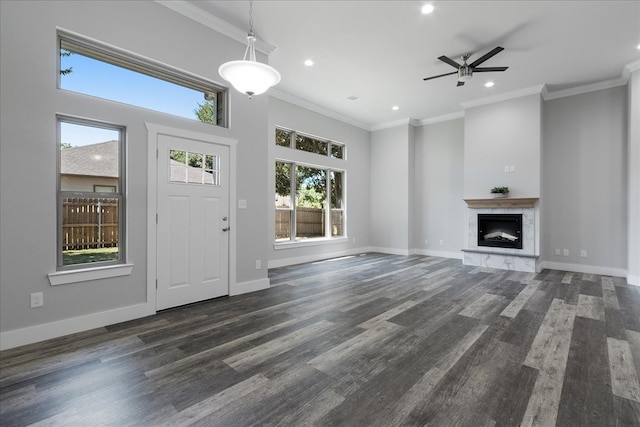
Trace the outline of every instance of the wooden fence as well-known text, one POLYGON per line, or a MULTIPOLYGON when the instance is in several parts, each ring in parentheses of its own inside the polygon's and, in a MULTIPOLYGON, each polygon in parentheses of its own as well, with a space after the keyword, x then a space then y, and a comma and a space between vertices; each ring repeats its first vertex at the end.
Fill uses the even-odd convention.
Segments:
MULTIPOLYGON (((325 210, 318 208, 296 208, 296 236, 302 238, 325 237, 325 210)), ((290 237, 291 222, 291 211, 287 210, 276 210, 275 231, 275 239, 285 239, 290 237)), ((343 236, 343 212, 340 210, 332 210, 332 236, 343 236)))
POLYGON ((117 247, 119 234, 118 225, 118 199, 112 198, 69 197, 63 200, 62 211, 62 240, 63 250, 75 250, 108 247, 117 247))

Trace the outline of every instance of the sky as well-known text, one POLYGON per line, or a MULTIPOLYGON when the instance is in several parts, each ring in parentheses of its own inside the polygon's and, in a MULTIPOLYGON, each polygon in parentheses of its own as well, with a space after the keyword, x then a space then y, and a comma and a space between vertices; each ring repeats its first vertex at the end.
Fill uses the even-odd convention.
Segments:
MULTIPOLYGON (((196 119, 194 112, 199 103, 205 102, 203 93, 118 67, 77 54, 73 54, 67 57, 61 56, 61 69, 72 68, 72 72, 66 75, 60 75, 61 88, 90 95, 151 109, 192 119, 196 119)), ((114 139, 114 132, 101 129, 82 126, 63 125, 61 132, 62 136, 62 142, 77 146, 92 144, 114 139)))

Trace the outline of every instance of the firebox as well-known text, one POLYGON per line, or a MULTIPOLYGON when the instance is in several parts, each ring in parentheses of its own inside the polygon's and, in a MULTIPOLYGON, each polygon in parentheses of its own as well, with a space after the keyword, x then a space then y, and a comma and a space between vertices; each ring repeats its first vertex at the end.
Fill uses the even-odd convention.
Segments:
POLYGON ((478 214, 478 246, 498 247, 503 248, 522 249, 522 214, 478 214))

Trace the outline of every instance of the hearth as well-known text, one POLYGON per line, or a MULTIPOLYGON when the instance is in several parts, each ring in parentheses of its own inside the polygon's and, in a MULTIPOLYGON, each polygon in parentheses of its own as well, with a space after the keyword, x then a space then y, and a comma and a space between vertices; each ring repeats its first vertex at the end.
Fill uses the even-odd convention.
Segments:
POLYGON ((477 242, 478 246, 519 249, 523 248, 522 239, 522 214, 478 214, 478 227, 477 242))

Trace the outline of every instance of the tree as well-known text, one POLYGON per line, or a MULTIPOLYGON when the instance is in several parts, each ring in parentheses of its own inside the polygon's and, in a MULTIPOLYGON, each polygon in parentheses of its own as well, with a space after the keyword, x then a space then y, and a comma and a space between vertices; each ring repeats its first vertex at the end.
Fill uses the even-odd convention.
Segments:
POLYGON ((216 102, 213 100, 206 100, 202 103, 197 103, 198 107, 194 111, 197 119, 204 123, 217 124, 215 119, 217 114, 216 107, 216 102))
MULTIPOLYGON (((70 68, 62 69, 60 71, 60 75, 67 75, 73 72, 73 67, 68 67, 70 68)), ((60 52, 60 56, 63 57, 68 57, 72 55, 72 52, 70 51, 65 50, 61 49, 60 52)))

